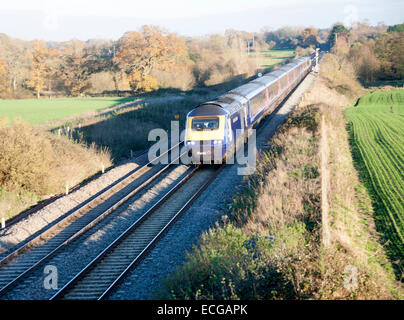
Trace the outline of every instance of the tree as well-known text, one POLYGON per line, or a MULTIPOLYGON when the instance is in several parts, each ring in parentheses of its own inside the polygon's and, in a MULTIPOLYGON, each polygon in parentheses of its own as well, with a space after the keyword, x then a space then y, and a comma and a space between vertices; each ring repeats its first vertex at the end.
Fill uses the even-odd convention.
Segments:
POLYGON ((131 87, 135 92, 148 91, 156 88, 156 82, 150 74, 153 68, 157 67, 162 70, 169 70, 175 67, 178 60, 186 55, 186 49, 184 40, 155 26, 144 25, 139 32, 137 31, 127 31, 119 41, 119 50, 116 54, 115 58, 119 63, 121 68, 125 71, 129 78, 131 87))
POLYGON ((281 28, 274 31, 270 31, 266 32, 265 36, 266 38, 266 42, 269 43, 272 41, 276 43, 275 48, 280 49, 295 49, 299 42, 299 38, 302 32, 302 28, 286 26, 281 28))
POLYGON ((375 81, 380 69, 380 65, 379 61, 376 56, 374 51, 375 41, 372 39, 364 43, 358 42, 353 44, 350 50, 349 57, 355 68, 356 74, 365 81, 368 82, 375 81))
POLYGON ((384 80, 397 79, 404 79, 404 33, 393 32, 391 33, 385 33, 380 36, 376 41, 375 46, 375 52, 380 62, 381 76, 384 80))
POLYGON ((301 35, 300 44, 301 47, 306 48, 312 46, 316 46, 318 42, 318 31, 316 28, 312 27, 308 27, 303 30, 301 35))
POLYGON ((346 27, 341 24, 337 24, 335 25, 334 25, 330 33, 328 41, 331 49, 331 52, 335 54, 340 57, 344 57, 348 55, 350 47, 349 35, 349 31, 346 27))
POLYGON ((0 97, 6 97, 8 93, 9 88, 8 87, 8 74, 5 62, 0 60, 0 97))
POLYGON ((26 79, 30 77, 30 71, 31 63, 29 58, 27 54, 27 49, 29 46, 27 42, 22 40, 14 39, 9 37, 4 34, 0 34, 0 59, 5 62, 7 70, 9 86, 11 87, 14 97, 22 86, 26 79))
POLYGON ((332 29, 329 35, 328 41, 330 45, 330 49, 331 48, 335 45, 337 41, 342 39, 346 42, 348 42, 349 36, 349 31, 344 25, 340 24, 335 24, 332 29))
POLYGON ((89 52, 83 42, 75 40, 70 43, 67 47, 62 50, 62 62, 60 66, 59 74, 64 82, 65 89, 68 95, 77 96, 82 94, 90 88, 89 78, 96 68, 95 63, 96 57, 89 52))
POLYGON ((396 24, 398 25, 389 26, 387 30, 387 32, 397 32, 401 33, 404 32, 404 24, 396 24))
POLYGON ((41 93, 46 85, 46 78, 49 72, 46 63, 47 58, 49 54, 47 49, 42 41, 35 41, 34 44, 33 49, 28 51, 28 53, 31 58, 32 64, 31 79, 27 83, 27 87, 34 89, 38 99, 39 99, 41 93))

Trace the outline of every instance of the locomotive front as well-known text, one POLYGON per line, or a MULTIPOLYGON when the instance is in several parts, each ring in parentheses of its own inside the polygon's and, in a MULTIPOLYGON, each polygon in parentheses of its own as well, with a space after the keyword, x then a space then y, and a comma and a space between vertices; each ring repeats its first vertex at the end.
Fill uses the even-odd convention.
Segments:
POLYGON ((223 158, 226 152, 227 140, 226 134, 227 124, 226 125, 227 114, 225 110, 218 105, 210 104, 206 104, 199 106, 188 113, 187 117, 185 139, 185 144, 189 149, 192 163, 202 163, 206 164, 215 163, 219 163, 223 158))

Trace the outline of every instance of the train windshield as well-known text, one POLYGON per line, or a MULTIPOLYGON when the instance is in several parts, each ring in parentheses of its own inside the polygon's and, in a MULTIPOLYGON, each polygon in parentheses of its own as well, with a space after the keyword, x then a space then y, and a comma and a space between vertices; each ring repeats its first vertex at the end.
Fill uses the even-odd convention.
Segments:
POLYGON ((192 127, 191 125, 192 130, 202 131, 203 130, 213 130, 218 129, 219 125, 219 119, 217 118, 193 118, 192 121, 192 127))

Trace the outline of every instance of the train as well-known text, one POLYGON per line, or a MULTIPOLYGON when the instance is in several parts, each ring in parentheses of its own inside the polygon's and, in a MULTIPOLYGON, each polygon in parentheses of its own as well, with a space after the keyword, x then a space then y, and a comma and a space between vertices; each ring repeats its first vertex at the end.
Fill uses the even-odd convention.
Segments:
POLYGON ((211 101, 206 102, 199 105, 188 113, 186 117, 184 142, 189 151, 189 156, 192 163, 221 163, 232 156, 236 150, 235 146, 246 142, 251 128, 257 124, 267 115, 271 114, 285 98, 305 77, 310 72, 317 61, 313 56, 306 56, 284 65, 278 69, 260 76, 251 81, 228 92, 211 101))

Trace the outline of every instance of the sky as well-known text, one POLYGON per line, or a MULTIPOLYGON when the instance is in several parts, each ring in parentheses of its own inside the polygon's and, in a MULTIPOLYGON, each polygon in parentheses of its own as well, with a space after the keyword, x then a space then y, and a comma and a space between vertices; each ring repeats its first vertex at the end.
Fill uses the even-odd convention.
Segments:
POLYGON ((404 0, 398 0, 246 0, 107 0, 90 1, 82 0, 43 0, 39 1, 19 0, 0 0, 0 33, 25 40, 41 39, 51 41, 66 41, 74 38, 82 40, 98 38, 116 40, 129 30, 136 30, 144 24, 158 25, 170 31, 186 36, 200 36, 213 33, 223 33, 227 29, 235 29, 256 32, 260 31, 263 27, 275 29, 286 25, 293 26, 313 26, 319 28, 329 27, 337 21, 342 22, 349 26, 354 21, 362 21, 367 18, 372 25, 382 22, 390 25, 404 22, 404 0))

